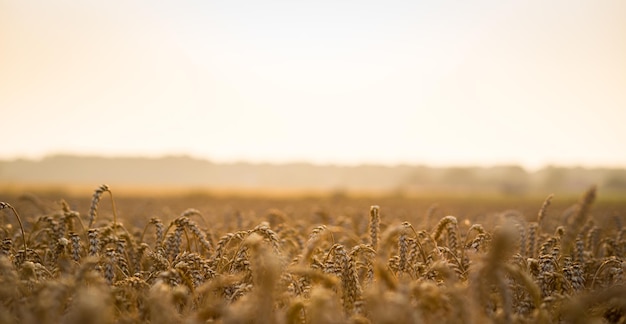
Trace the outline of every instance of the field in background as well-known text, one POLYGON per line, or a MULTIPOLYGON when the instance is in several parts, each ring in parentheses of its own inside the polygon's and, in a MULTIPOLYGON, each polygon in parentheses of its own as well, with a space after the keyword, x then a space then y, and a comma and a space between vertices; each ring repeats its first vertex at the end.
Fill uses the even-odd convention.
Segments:
MULTIPOLYGON (((370 205, 381 205, 384 213, 392 216, 396 221, 405 220, 418 224, 424 222, 427 215, 434 219, 448 215, 471 221, 490 219, 507 212, 516 211, 529 221, 537 216, 538 209, 549 193, 517 195, 483 192, 418 192, 414 193, 377 191, 347 191, 260 189, 225 189, 217 190, 162 187, 127 187, 113 188, 117 211, 121 216, 144 220, 153 217, 160 217, 167 220, 176 217, 185 210, 191 208, 197 209, 204 215, 218 220, 227 219, 237 213, 257 219, 272 210, 280 210, 290 217, 299 218, 313 216, 317 214, 328 214, 330 218, 340 216, 347 211, 366 215, 370 205)), ((86 186, 18 186, 0 187, 0 200, 11 202, 22 211, 26 217, 34 217, 43 211, 49 213, 60 208, 59 201, 64 200, 74 209, 85 215, 89 210, 93 188, 86 186)), ((626 217, 626 196, 612 193, 603 195, 600 191, 594 206, 594 215, 598 217, 626 217)), ((580 195, 566 194, 555 194, 547 219, 556 223, 561 221, 567 211, 578 199, 580 195)), ((109 202, 104 202, 100 212, 102 218, 112 218, 109 202)))

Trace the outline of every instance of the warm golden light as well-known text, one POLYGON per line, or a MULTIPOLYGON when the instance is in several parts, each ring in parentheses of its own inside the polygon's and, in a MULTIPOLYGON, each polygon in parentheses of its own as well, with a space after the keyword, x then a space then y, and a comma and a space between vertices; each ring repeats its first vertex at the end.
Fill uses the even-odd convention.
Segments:
POLYGON ((2 1, 0 7, 0 105, 2 112, 0 158, 37 157, 56 152, 111 155, 141 155, 186 154, 221 161, 241 160, 282 162, 297 161, 349 164, 362 163, 456 165, 519 164, 533 169, 547 164, 625 166, 626 70, 626 8, 622 2, 561 1, 537 4, 484 1, 477 3, 440 2, 436 4, 404 2, 366 3, 354 1, 299 3, 294 2, 214 1, 208 3, 146 2, 85 3, 71 0, 63 3, 2 1))

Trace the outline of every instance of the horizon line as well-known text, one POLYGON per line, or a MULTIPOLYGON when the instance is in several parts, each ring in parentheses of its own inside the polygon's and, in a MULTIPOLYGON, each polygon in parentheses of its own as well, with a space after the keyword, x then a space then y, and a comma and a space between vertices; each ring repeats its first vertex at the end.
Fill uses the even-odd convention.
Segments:
POLYGON ((140 154, 128 154, 78 153, 59 152, 55 153, 48 153, 40 155, 26 155, 0 156, 0 162, 16 162, 22 160, 34 162, 39 162, 47 159, 59 157, 82 158, 121 159, 136 159, 157 160, 171 158, 184 158, 216 164, 226 165, 231 164, 266 165, 278 166, 293 165, 308 165, 318 167, 360 167, 364 166, 385 167, 393 168, 400 167, 422 167, 436 169, 472 168, 485 169, 503 167, 518 167, 529 173, 536 172, 544 169, 553 168, 575 169, 579 168, 586 169, 609 169, 626 170, 626 165, 573 163, 569 164, 557 163, 545 163, 540 166, 529 167, 521 163, 508 162, 506 163, 446 163, 410 162, 406 161, 390 163, 372 161, 354 162, 345 162, 315 161, 303 159, 297 159, 278 161, 259 159, 244 158, 222 159, 209 158, 204 156, 187 153, 140 154))

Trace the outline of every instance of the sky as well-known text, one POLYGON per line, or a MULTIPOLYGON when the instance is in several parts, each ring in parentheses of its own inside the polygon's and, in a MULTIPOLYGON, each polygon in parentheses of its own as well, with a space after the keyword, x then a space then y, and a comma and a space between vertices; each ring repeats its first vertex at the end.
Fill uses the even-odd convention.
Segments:
POLYGON ((188 155, 220 162, 241 161, 282 163, 295 161, 325 164, 417 164, 437 166, 518 164, 531 169, 549 165, 626 167, 626 1, 565 0, 541 1, 324 1, 271 0, 157 1, 41 1, 0 0, 0 110, 3 122, 0 127, 0 159, 40 158, 50 154, 137 156, 188 155))

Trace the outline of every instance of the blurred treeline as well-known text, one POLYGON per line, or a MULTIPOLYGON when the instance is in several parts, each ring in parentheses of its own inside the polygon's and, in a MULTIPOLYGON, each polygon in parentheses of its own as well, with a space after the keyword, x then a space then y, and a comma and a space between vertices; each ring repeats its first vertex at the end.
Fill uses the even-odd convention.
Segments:
POLYGON ((531 172, 517 166, 475 167, 435 167, 402 165, 396 166, 361 165, 356 166, 315 165, 307 163, 272 164, 234 163, 223 164, 182 156, 155 158, 113 158, 55 155, 39 160, 10 160, 0 161, 0 183, 7 185, 19 184, 80 185, 91 185, 105 183, 112 185, 157 186, 170 186, 202 188, 243 188, 250 189, 267 188, 290 189, 342 190, 433 191, 482 191, 512 194, 522 194, 540 191, 578 193, 595 184, 603 192, 626 193, 626 169, 562 167, 551 166, 531 172))

